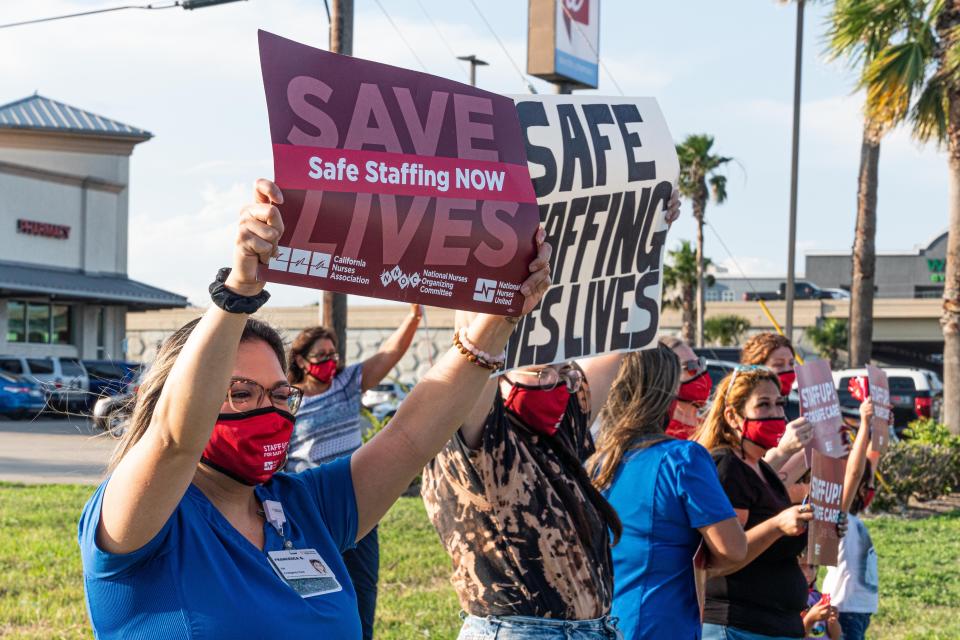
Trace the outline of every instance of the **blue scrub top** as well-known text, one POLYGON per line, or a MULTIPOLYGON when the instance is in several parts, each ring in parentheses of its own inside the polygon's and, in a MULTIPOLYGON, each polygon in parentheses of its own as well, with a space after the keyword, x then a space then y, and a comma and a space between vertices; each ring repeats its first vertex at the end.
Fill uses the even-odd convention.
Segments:
POLYGON ((617 617, 626 639, 645 638, 700 639, 701 630, 692 561, 703 536, 696 530, 736 516, 719 481, 716 468, 707 450, 695 442, 669 439, 626 454, 604 495, 619 514, 623 527, 622 539, 612 550, 614 569, 614 595, 612 615, 617 617))
POLYGON ((340 553, 354 546, 357 529, 357 510, 348 456, 328 464, 296 474, 278 474, 266 484, 256 488, 258 499, 280 501, 285 514, 284 534, 296 549, 314 548, 332 569, 343 590, 303 599, 274 572, 265 553, 284 549, 283 540, 271 524, 265 524, 265 550, 257 549, 226 520, 199 489, 192 484, 161 531, 141 549, 128 554, 111 554, 100 549, 95 541, 106 480, 86 504, 78 526, 87 605, 96 638, 132 640, 154 638, 201 640, 213 639, 358 638, 362 637, 355 592, 340 553))

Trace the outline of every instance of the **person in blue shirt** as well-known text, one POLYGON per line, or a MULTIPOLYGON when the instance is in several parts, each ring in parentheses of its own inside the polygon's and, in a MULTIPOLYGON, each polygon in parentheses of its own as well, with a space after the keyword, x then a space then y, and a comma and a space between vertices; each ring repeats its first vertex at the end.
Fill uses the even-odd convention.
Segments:
POLYGON ((701 635, 700 614, 695 583, 693 558, 702 541, 713 558, 737 562, 746 555, 746 536, 718 479, 716 470, 708 451, 695 442, 675 439, 663 433, 680 383, 680 362, 673 350, 660 343, 656 348, 628 354, 624 359, 601 415, 601 427, 596 452, 587 465, 596 485, 619 514, 624 529, 619 543, 613 547, 614 595, 612 612, 626 639, 654 638, 699 639, 701 635))
MULTIPOLYGON (((471 408, 461 398, 479 394, 494 366, 516 324, 516 319, 480 314, 407 398, 387 429, 350 456, 297 474, 279 473, 302 394, 285 380, 283 344, 274 329, 249 317, 268 297, 256 273, 275 253, 284 228, 277 205, 284 198, 274 183, 261 179, 255 186, 255 203, 245 206, 236 238, 232 270, 222 270, 210 288, 213 304, 201 318, 176 331, 162 346, 137 395, 131 422, 108 467, 108 477, 86 504, 78 526, 87 606, 96 639, 170 638, 175 639, 321 638, 360 639, 361 629, 355 593, 340 554, 371 530, 429 460, 448 442, 471 408)), ((549 286, 550 247, 541 228, 537 233, 538 254, 520 291, 525 295, 524 313, 529 313, 549 286)))

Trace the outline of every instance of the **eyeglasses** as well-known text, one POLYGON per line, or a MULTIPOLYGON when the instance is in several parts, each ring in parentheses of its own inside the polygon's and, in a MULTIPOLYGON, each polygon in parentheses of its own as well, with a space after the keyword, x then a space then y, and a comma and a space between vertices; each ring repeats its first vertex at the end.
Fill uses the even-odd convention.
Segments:
POLYGON ((304 358, 311 364, 320 364, 329 361, 339 362, 339 355, 337 351, 330 352, 309 354, 304 358))
POLYGON ((692 376, 706 370, 706 363, 704 357, 698 357, 694 359, 685 361, 681 363, 681 366, 686 373, 692 376))
POLYGON ((552 367, 547 367, 536 371, 527 371, 519 370, 511 373, 518 375, 537 376, 537 387, 543 390, 548 391, 555 389, 561 381, 565 384, 567 391, 572 394, 580 390, 583 383, 583 375, 581 371, 577 369, 571 368, 564 369, 559 371, 552 367))
POLYGON ((231 381, 227 396, 227 403, 234 412, 241 413, 254 410, 260 408, 265 396, 269 397, 271 405, 278 409, 295 414, 299 408, 303 397, 301 390, 286 383, 278 383, 268 390, 258 383, 250 379, 235 377, 231 381))
POLYGON ((730 394, 734 386, 735 380, 740 372, 757 371, 757 370, 770 371, 770 369, 763 365, 738 365, 734 370, 733 374, 727 388, 724 398, 724 403, 727 403, 730 394))

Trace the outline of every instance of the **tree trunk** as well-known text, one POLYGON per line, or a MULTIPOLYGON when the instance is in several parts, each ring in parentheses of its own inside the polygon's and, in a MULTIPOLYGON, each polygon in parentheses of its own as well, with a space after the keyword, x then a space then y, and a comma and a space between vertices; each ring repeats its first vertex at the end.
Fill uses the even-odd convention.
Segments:
POLYGON ((704 214, 706 203, 705 199, 694 201, 694 215, 697 223, 696 268, 697 281, 696 286, 696 339, 695 346, 704 347, 704 323, 705 305, 703 232, 704 214))
POLYGON ((694 296, 695 288, 690 286, 684 286, 682 292, 682 339, 689 345, 694 345, 694 296))
POLYGON ((872 351, 873 315, 876 256, 875 249, 877 196, 878 188, 878 168, 880 149, 880 130, 874 125, 865 120, 861 149, 861 155, 858 182, 856 229, 852 257, 851 292, 849 315, 849 363, 851 367, 860 367, 870 362, 872 351))
MULTIPOLYGON (((947 89, 948 109, 947 149, 948 153, 948 204, 949 220, 943 304, 943 310, 940 321, 944 337, 943 367, 944 373, 943 405, 944 409, 943 421, 953 434, 960 434, 960 85, 955 82, 947 89)), ((954 50, 957 44, 957 27, 960 23, 960 0, 950 0, 943 9, 937 23, 937 30, 940 37, 940 69, 948 68, 947 52, 954 50)))

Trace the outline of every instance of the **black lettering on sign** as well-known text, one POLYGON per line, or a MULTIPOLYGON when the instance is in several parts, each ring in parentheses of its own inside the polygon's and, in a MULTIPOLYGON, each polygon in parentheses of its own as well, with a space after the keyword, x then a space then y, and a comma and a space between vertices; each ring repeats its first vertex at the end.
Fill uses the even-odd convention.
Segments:
MULTIPOLYGON (((576 218, 585 214, 589 198, 587 197, 579 197, 572 200, 564 222, 562 238, 559 245, 554 245, 559 255, 556 264, 556 271, 551 272, 559 281, 563 281, 563 269, 565 260, 568 255, 577 244, 578 233, 574 228, 576 224, 576 218)), ((577 275, 575 271, 572 276, 571 280, 575 280, 577 275)), ((580 244, 583 244, 582 239, 580 244)))
POLYGON ((652 180, 656 178, 656 169, 654 161, 637 162, 634 149, 639 149, 642 145, 639 135, 635 132, 628 132, 626 125, 630 123, 641 123, 643 122, 636 104, 621 104, 612 106, 624 143, 628 173, 628 181, 632 182, 637 181, 652 180))
POLYGON ((550 337, 546 344, 536 347, 536 362, 546 363, 551 362, 556 358, 561 329, 557 320, 551 313, 552 308, 561 301, 563 290, 562 286, 550 288, 541 302, 539 315, 541 326, 546 329, 550 337))
POLYGON ((633 300, 635 278, 633 274, 629 274, 617 278, 609 284, 615 285, 616 295, 613 313, 609 350, 627 349, 630 345, 630 333, 623 333, 623 325, 629 321, 630 311, 633 300))
POLYGON ((528 102, 520 102, 516 104, 520 123, 524 138, 528 162, 541 166, 544 170, 544 175, 537 178, 532 179, 536 197, 540 198, 549 195, 556 188, 557 174, 557 164, 553 153, 550 148, 531 144, 527 129, 531 127, 549 126, 544 103, 530 101, 528 102))
POLYGON ((636 307, 648 313, 650 317, 649 323, 645 329, 631 333, 629 346, 633 349, 639 349, 651 343, 656 336, 660 311, 657 299, 648 297, 645 292, 647 287, 659 285, 660 271, 656 270, 645 273, 639 277, 636 285, 634 303, 636 307))
POLYGON ((611 149, 609 138, 601 133, 599 129, 599 124, 613 124, 614 122, 609 105, 603 104, 587 104, 582 107, 584 115, 591 138, 595 157, 596 175, 596 186, 606 186, 606 151, 611 149))
POLYGON ((596 239, 599 228, 596 218, 598 213, 608 210, 610 201, 610 194, 604 194, 602 195, 596 195, 591 197, 588 204, 579 243, 578 243, 572 271, 573 275, 573 279, 580 280, 580 275, 583 262, 587 248, 591 246, 592 241, 596 239))
MULTIPOLYGON (((595 318, 597 323, 596 328, 596 340, 594 344, 599 351, 605 351, 607 332, 611 320, 614 303, 614 297, 616 293, 616 283, 612 280, 599 280, 591 283, 591 285, 596 284, 596 309, 595 318)), ((588 309, 587 314, 591 313, 592 309, 588 309)))
POLYGON ((667 233, 665 229, 650 234, 652 223, 656 218, 658 211, 666 207, 672 192, 672 185, 665 181, 658 184, 654 189, 644 221, 644 228, 642 237, 637 247, 636 262, 636 272, 642 273, 660 268, 662 251, 667 233))
POLYGON ((565 321, 564 344, 564 357, 567 359, 575 358, 585 354, 583 347, 584 341, 582 337, 578 337, 574 335, 575 320, 577 316, 580 288, 581 284, 573 284, 568 287, 570 292, 566 313, 565 321))
POLYGON ((606 273, 608 277, 619 274, 632 272, 635 254, 645 222, 651 190, 649 187, 641 190, 640 204, 634 208, 636 193, 632 191, 625 192, 623 196, 623 203, 618 216, 616 232, 612 239, 612 245, 607 264, 606 273))
POLYGON ((579 188, 586 189, 592 188, 594 184, 592 159, 589 145, 575 106, 571 104, 562 104, 557 106, 560 123, 563 162, 560 181, 559 192, 572 191, 575 169, 575 163, 579 163, 581 179, 579 188))
POLYGON ((609 209, 600 243, 598 249, 593 271, 592 278, 597 278, 601 277, 603 270, 603 265, 606 260, 606 256, 617 220, 623 194, 619 192, 612 194, 609 209))
MULTIPOLYGON (((559 278, 557 265, 562 252, 556 250, 560 243, 563 230, 563 224, 566 213, 567 201, 559 201, 549 205, 550 211, 543 224, 546 235, 545 241, 549 242, 554 249, 551 259, 551 273, 555 279, 559 278)), ((541 214, 543 210, 541 207, 541 214)))

